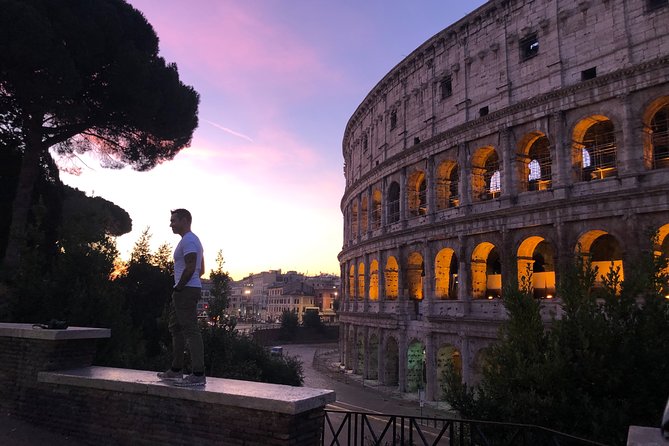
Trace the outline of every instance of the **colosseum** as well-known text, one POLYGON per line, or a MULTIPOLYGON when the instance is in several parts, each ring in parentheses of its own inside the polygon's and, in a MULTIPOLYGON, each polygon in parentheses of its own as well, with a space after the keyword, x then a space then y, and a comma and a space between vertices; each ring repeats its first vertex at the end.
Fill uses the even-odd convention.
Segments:
POLYGON ((407 393, 423 389, 428 400, 439 399, 443 365, 451 359, 467 382, 476 382, 486 346, 495 340, 506 313, 500 298, 505 284, 528 277, 536 298, 542 300, 545 319, 561 305, 556 283, 576 254, 587 256, 600 271, 608 271, 612 261, 623 277, 643 252, 669 253, 669 0, 492 0, 428 40, 397 65, 369 92, 347 123, 343 140, 346 188, 340 205, 344 216, 344 243, 340 255, 343 299, 340 308, 340 360, 352 372, 407 393))

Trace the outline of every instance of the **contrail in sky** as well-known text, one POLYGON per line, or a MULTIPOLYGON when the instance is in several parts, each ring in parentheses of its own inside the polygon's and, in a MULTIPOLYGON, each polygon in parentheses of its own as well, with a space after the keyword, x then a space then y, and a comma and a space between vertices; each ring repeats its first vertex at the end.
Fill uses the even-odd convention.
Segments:
POLYGON ((205 119, 206 122, 215 127, 228 133, 241 138, 249 141, 250 142, 254 142, 252 138, 243 134, 222 126, 218 124, 211 121, 205 119))

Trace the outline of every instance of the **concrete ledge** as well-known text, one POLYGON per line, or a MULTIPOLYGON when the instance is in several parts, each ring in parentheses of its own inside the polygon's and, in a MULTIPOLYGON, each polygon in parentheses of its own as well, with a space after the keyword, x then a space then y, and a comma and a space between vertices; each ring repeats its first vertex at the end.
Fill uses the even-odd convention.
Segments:
POLYGON ((83 387, 125 393, 133 393, 222 405, 294 415, 324 406, 335 401, 335 392, 331 390, 317 389, 208 377, 206 386, 197 388, 180 388, 158 379, 155 372, 94 366, 84 368, 38 373, 38 382, 60 385, 83 387))
POLYGON ((111 338, 111 330, 104 328, 72 327, 61 330, 44 329, 35 327, 31 324, 15 323, 0 323, 0 337, 8 337, 34 339, 49 340, 62 340, 111 338))

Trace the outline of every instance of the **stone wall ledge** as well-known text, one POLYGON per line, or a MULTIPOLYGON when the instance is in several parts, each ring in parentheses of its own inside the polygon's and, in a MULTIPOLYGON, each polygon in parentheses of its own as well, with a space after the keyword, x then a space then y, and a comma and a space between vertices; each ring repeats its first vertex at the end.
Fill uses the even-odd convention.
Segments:
POLYGON ((76 327, 69 327, 66 329, 57 330, 53 329, 45 329, 33 326, 33 324, 17 323, 0 323, 0 337, 7 337, 33 339, 48 340, 63 340, 86 339, 102 339, 111 337, 111 330, 104 328, 76 327))
POLYGON ((324 406, 335 401, 335 391, 300 387, 208 377, 206 386, 185 388, 175 386, 168 382, 159 380, 154 372, 137 370, 92 366, 77 369, 42 372, 38 373, 38 382, 67 386, 84 387, 114 392, 144 394, 159 397, 193 401, 294 415, 324 406))

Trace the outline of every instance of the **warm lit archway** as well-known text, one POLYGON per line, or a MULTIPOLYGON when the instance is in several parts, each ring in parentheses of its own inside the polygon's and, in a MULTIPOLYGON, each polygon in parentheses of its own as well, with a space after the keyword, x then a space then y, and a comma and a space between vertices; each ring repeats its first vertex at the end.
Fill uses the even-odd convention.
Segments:
POLYGON ((358 287, 358 295, 357 295, 359 299, 364 299, 365 293, 365 267, 364 263, 361 262, 358 267, 358 279, 357 283, 358 287))
POLYGON ((425 173, 422 171, 417 171, 408 176, 407 183, 407 195, 409 212, 411 216, 421 216, 427 214, 427 206, 426 183, 425 173))
POLYGON ((358 234, 358 205, 357 200, 354 200, 351 206, 351 234, 352 238, 356 238, 358 234))
POLYGON ((522 154, 526 156, 522 159, 521 176, 521 190, 527 191, 546 190, 551 188, 552 180, 552 172, 550 148, 550 143, 546 135, 541 132, 537 131, 526 135, 521 140, 519 147, 522 154))
POLYGON ((572 160, 575 170, 579 172, 576 181, 588 181, 617 176, 617 148, 614 125, 610 119, 602 115, 593 115, 578 122, 574 128, 572 149, 573 153, 572 160))
POLYGON ((458 264, 457 257, 453 249, 445 248, 438 252, 435 258, 435 297, 438 299, 457 299, 457 286, 458 264))
POLYGON ((543 237, 533 236, 525 239, 520 245, 517 252, 518 282, 521 288, 528 288, 536 298, 553 298, 555 295, 555 252, 551 244, 546 241, 543 237))
POLYGON ((382 195, 381 190, 375 189, 372 194, 372 229, 379 229, 381 225, 382 203, 382 195))
POLYGON ((417 300, 422 300, 423 296, 424 265, 422 256, 417 252, 412 252, 409 256, 407 262, 407 285, 409 293, 409 298, 417 300))
POLYGON ((595 280, 595 286, 599 286, 603 285, 604 277, 612 271, 618 271, 620 281, 624 280, 624 272, 621 247, 617 239, 612 235, 602 230, 592 230, 585 233, 579 238, 576 250, 580 250, 581 255, 588 256, 593 269, 597 269, 595 280))
POLYGON ((496 150, 491 146, 478 148, 472 159, 471 181, 472 193, 472 197, 474 201, 484 201, 499 197, 501 193, 501 180, 500 161, 496 150))
POLYGON ((379 280, 379 266, 378 261, 374 259, 370 264, 369 289, 369 298, 374 301, 378 300, 379 294, 379 290, 378 286, 379 280))
POLYGON ((473 298, 477 299, 486 298, 490 299, 498 297, 501 297, 502 285, 502 278, 501 261, 495 245, 489 242, 481 242, 474 250, 472 254, 471 266, 472 274, 472 290, 473 298))
POLYGON ((669 168, 669 96, 664 96, 655 100, 648 108, 644 114, 643 118, 645 135, 644 142, 644 157, 647 167, 652 169, 669 168))
POLYGON ((368 224, 368 200, 366 196, 363 196, 361 202, 361 231, 362 233, 366 233, 369 229, 368 224))
POLYGON ((397 299, 399 290, 398 277, 399 270, 399 266, 397 261, 394 256, 389 256, 387 260, 384 272, 385 286, 385 298, 390 300, 397 299))
MULTIPOLYGON (((657 235, 657 244, 655 250, 655 256, 663 256, 665 260, 669 260, 669 223, 659 228, 657 235)), ((669 275, 669 263, 665 268, 663 272, 669 275)), ((669 290, 665 291, 669 292, 669 290)))
POLYGON ((438 210, 442 210, 459 205, 459 190, 458 192, 459 183, 458 164, 454 161, 448 160, 440 163, 436 170, 436 205, 438 210))
POLYGON ((356 281, 355 280, 355 266, 351 264, 349 271, 349 299, 353 299, 355 295, 356 286, 355 285, 356 281))
POLYGON ((388 223, 393 223, 399 221, 400 215, 400 187, 398 183, 393 181, 388 187, 387 202, 387 219, 388 223))

